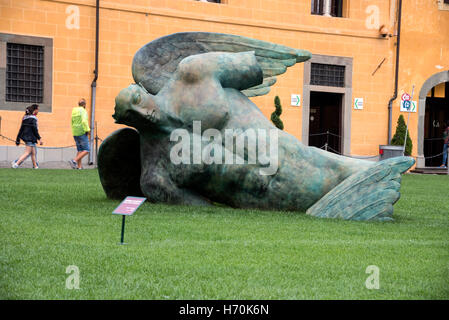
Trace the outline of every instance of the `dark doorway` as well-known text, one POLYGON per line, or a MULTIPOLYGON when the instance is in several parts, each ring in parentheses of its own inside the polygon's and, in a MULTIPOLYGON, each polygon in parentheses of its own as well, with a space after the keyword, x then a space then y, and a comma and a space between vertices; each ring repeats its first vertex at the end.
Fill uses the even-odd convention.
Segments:
POLYGON ((324 149, 331 152, 341 154, 342 128, 342 106, 343 94, 323 92, 310 92, 309 137, 309 146, 313 146, 324 149))
POLYGON ((424 128, 424 147, 425 167, 437 167, 441 165, 442 161, 442 155, 433 157, 443 152, 443 141, 444 121, 449 121, 449 82, 446 82, 444 86, 444 94, 437 97, 435 95, 435 87, 431 90, 430 95, 426 99, 425 121, 424 128))

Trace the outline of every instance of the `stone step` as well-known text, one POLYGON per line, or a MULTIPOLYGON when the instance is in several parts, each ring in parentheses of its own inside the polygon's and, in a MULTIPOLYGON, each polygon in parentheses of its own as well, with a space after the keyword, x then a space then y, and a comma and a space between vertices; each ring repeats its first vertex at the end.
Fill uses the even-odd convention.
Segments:
POLYGON ((430 174, 438 174, 445 175, 449 174, 449 172, 447 168, 435 167, 426 167, 424 168, 416 168, 410 171, 411 173, 430 174))

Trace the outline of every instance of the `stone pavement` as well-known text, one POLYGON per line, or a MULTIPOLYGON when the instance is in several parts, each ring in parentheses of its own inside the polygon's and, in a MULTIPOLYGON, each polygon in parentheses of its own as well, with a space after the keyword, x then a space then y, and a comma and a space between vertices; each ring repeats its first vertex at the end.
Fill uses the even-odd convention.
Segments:
MULTIPOLYGON (((68 162, 56 161, 46 161, 48 162, 43 162, 39 163, 39 169, 68 169, 73 170, 68 162)), ((27 159, 18 169, 23 168, 32 168, 32 164, 31 160, 27 159)), ((11 162, 7 161, 0 161, 0 168, 11 168, 11 162)), ((96 165, 89 165, 85 163, 83 165, 84 170, 85 169, 96 169, 96 165)))

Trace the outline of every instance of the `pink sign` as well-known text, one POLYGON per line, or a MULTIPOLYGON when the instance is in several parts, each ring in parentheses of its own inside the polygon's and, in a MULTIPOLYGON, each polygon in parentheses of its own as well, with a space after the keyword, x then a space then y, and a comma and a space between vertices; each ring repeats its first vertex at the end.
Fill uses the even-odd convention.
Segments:
POLYGON ((125 199, 113 212, 113 214, 126 215, 132 215, 146 199, 147 198, 137 197, 133 197, 129 196, 125 198, 125 199))

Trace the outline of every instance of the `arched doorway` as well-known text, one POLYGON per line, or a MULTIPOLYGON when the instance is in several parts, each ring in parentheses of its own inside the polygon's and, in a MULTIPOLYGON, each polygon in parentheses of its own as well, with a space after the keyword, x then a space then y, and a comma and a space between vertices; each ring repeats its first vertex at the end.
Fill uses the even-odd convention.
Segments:
POLYGON ((438 139, 439 131, 442 124, 441 119, 449 117, 449 101, 447 85, 440 85, 449 82, 449 70, 435 74, 425 81, 419 93, 418 112, 419 116, 418 121, 418 149, 417 168, 433 167, 438 159, 432 160, 425 158, 442 152, 442 148, 437 152, 439 140, 438 139), (439 90, 444 90, 443 96, 440 94, 436 97, 434 93, 435 87, 439 87, 439 90))

